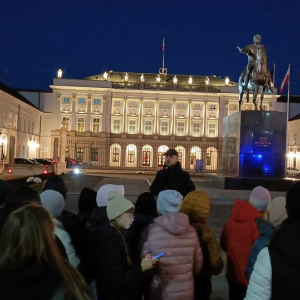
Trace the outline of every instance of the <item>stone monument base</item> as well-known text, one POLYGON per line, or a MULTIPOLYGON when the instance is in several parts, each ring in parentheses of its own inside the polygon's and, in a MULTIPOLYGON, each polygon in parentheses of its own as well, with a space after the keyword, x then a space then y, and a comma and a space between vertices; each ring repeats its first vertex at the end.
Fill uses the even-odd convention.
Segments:
POLYGON ((258 186, 262 186, 270 191, 286 191, 295 181, 300 179, 282 178, 283 179, 268 178, 249 178, 245 177, 229 176, 218 174, 204 174, 204 182, 213 186, 217 187, 221 189, 236 190, 251 190, 258 186))

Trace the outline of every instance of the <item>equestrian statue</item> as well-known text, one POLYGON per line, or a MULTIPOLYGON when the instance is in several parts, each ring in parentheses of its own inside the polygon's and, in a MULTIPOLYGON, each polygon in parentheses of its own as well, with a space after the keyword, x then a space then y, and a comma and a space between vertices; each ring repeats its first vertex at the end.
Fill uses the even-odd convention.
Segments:
POLYGON ((271 89, 271 75, 267 67, 267 57, 266 48, 260 44, 262 37, 258 34, 254 36, 254 43, 246 46, 243 50, 241 47, 237 47, 240 52, 247 54, 248 58, 248 62, 247 66, 242 73, 239 78, 239 109, 240 111, 244 93, 246 93, 247 102, 249 102, 249 92, 252 91, 253 93, 253 103, 255 106, 255 110, 257 110, 257 105, 256 100, 260 86, 261 88, 261 95, 260 110, 262 110, 262 103, 264 96, 265 91, 268 90, 269 93, 273 94, 273 91, 271 89))

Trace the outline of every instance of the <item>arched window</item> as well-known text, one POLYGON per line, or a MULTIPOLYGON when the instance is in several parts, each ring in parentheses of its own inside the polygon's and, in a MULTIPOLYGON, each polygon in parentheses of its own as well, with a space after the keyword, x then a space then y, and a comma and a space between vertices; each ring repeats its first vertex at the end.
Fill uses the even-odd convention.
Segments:
POLYGON ((152 167, 153 161, 153 147, 149 145, 144 145, 142 148, 142 158, 143 156, 142 165, 144 167, 152 167))
POLYGON ((164 154, 169 148, 168 146, 164 145, 163 145, 159 147, 158 150, 158 167, 161 168, 164 166, 164 154))
POLYGON ((137 165, 137 147, 133 144, 129 144, 126 148, 126 159, 125 163, 126 167, 136 167, 137 165))
POLYGON ((174 149, 178 152, 178 159, 183 169, 184 167, 185 169, 185 148, 182 146, 178 146, 174 149))
POLYGON ((201 149, 197 146, 195 146, 191 148, 190 153, 190 169, 195 171, 199 172, 203 170, 203 161, 201 159, 201 149))
POLYGON ((110 166, 120 166, 121 160, 121 146, 118 144, 112 144, 110 147, 110 166))

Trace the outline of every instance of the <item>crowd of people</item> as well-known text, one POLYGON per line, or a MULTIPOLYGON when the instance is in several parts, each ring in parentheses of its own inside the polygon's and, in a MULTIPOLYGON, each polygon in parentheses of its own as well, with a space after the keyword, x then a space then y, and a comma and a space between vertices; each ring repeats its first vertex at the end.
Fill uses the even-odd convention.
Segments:
MULTIPOLYGON (((27 186, 11 190, 5 181, 0 181, 0 299, 21 300, 60 300, 64 299, 87 300, 115 300, 168 299, 176 300, 209 299, 212 293, 211 276, 220 274, 223 269, 223 260, 214 232, 206 223, 212 206, 208 195, 196 189, 188 174, 182 171, 176 150, 172 149, 166 153, 166 166, 158 172, 149 192, 142 193, 134 204, 125 198, 124 185, 105 184, 97 191, 84 187, 79 197, 77 214, 65 210, 67 186, 60 176, 52 176, 46 181, 41 195, 27 186)), ((288 191, 285 198, 279 197, 272 200, 269 191, 259 186, 252 191, 249 201, 235 199, 231 216, 223 228, 220 240, 221 247, 226 253, 227 261, 226 276, 229 288, 229 299, 280 299, 292 295, 295 299, 300 293, 297 286, 300 268, 298 260, 300 217, 300 203, 297 198, 300 193, 300 182, 296 182, 288 191)))

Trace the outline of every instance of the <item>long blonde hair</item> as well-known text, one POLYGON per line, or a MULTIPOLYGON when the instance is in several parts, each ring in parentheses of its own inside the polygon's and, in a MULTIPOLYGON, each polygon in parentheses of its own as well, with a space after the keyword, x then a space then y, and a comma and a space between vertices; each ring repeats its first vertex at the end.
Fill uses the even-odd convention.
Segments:
POLYGON ((38 204, 31 203, 17 210, 10 215, 3 226, 0 239, 0 267, 7 270, 17 268, 29 262, 36 266, 47 266, 55 272, 64 284, 61 288, 65 288, 66 299, 87 300, 93 299, 89 288, 80 273, 69 264, 62 256, 56 244, 54 237, 54 226, 51 215, 41 206, 38 204))

